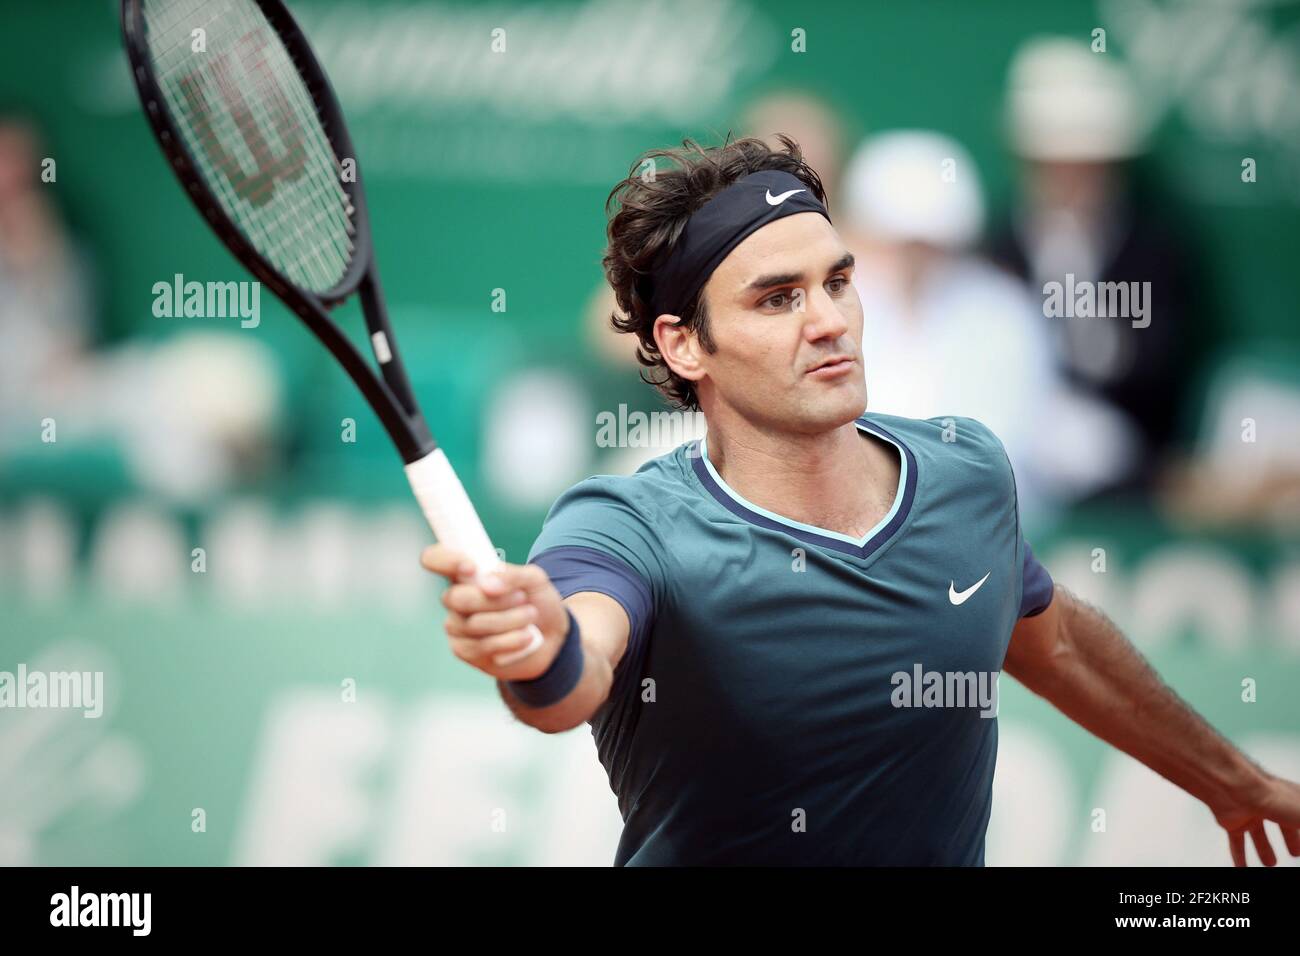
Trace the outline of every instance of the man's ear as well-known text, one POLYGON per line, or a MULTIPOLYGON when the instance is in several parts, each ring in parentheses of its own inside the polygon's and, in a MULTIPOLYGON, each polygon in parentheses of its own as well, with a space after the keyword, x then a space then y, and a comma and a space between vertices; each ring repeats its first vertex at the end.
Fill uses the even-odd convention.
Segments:
POLYGON ((669 314, 662 314, 656 319, 653 331, 655 342, 668 368, 679 377, 688 381, 697 382, 704 377, 705 371, 701 364, 702 350, 696 332, 680 324, 680 317, 669 314))

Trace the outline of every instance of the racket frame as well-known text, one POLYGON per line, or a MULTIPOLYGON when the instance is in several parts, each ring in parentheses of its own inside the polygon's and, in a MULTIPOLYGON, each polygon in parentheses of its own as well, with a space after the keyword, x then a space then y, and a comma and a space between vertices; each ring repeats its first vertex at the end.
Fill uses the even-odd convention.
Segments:
MULTIPOLYGON (((253 0, 281 40, 304 82, 335 157, 352 158, 359 168, 353 181, 339 180, 353 207, 353 256, 336 286, 318 295, 288 280, 244 237, 207 184, 174 121, 152 66, 141 0, 121 0, 121 21, 129 63, 148 121, 168 161, 196 208, 235 257, 297 314, 340 363, 381 420, 403 460, 408 480, 426 518, 439 540, 465 552, 474 560, 480 581, 502 564, 459 478, 434 439, 415 400, 389 322, 376 267, 367 208, 358 161, 335 93, 299 26, 281 0, 253 0), (359 292, 372 351, 381 370, 379 376, 327 312, 359 292), (385 338, 387 355, 381 362, 373 343, 379 334, 385 338)), ((497 655, 495 664, 505 667, 522 660, 542 646, 544 639, 536 625, 529 624, 529 643, 519 650, 497 655)))
POLYGON ((230 252, 283 302, 292 309, 341 364, 373 408, 407 466, 427 457, 437 446, 414 397, 388 317, 377 273, 366 199, 357 157, 334 90, 294 18, 280 0, 253 0, 281 40, 303 80, 335 158, 352 158, 359 168, 353 180, 338 180, 352 205, 353 253, 342 278, 330 289, 318 294, 292 283, 263 256, 225 212, 218 197, 208 185, 168 107, 152 63, 141 0, 122 0, 121 17, 124 41, 133 78, 150 125, 167 160, 191 201, 230 252), (359 292, 372 351, 375 335, 383 335, 389 355, 378 363, 380 376, 330 316, 328 311, 359 292))

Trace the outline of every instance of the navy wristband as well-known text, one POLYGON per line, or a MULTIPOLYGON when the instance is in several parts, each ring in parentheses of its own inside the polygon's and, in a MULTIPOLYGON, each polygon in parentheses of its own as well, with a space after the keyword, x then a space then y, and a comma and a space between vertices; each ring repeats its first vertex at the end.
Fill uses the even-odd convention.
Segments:
POLYGON ((534 708, 546 707, 559 701, 569 694, 577 684, 582 675, 584 658, 579 627, 575 617, 566 607, 569 623, 568 632, 560 651, 546 672, 534 679, 521 681, 508 681, 504 682, 511 692, 521 703, 534 708))

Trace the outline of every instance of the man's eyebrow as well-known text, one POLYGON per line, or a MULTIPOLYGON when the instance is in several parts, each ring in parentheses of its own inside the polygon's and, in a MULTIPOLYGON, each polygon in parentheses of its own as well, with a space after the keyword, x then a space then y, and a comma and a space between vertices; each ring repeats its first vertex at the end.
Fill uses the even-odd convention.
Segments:
MULTIPOLYGON (((773 287, 800 283, 805 280, 804 273, 799 272, 762 275, 752 281, 743 289, 741 293, 749 293, 773 287)), ((827 273, 837 272, 853 266, 856 260, 853 252, 846 252, 828 268, 827 273)))

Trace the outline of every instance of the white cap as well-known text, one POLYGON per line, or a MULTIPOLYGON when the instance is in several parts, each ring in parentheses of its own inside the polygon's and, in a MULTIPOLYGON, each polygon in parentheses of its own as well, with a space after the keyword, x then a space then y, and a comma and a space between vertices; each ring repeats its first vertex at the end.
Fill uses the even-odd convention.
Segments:
POLYGON ((1018 51, 1008 72, 1007 117, 1012 148, 1025 157, 1042 160, 1104 161, 1128 158, 1141 152, 1146 125, 1142 117, 1135 89, 1127 69, 1109 53, 1094 53, 1086 43, 1066 38, 1045 37, 1028 40, 1018 51))
POLYGON ((843 183, 849 224, 883 241, 918 241, 946 248, 963 247, 977 239, 983 224, 984 206, 974 160, 959 143, 941 134, 925 131, 891 131, 868 139, 857 149, 848 166, 843 183))

